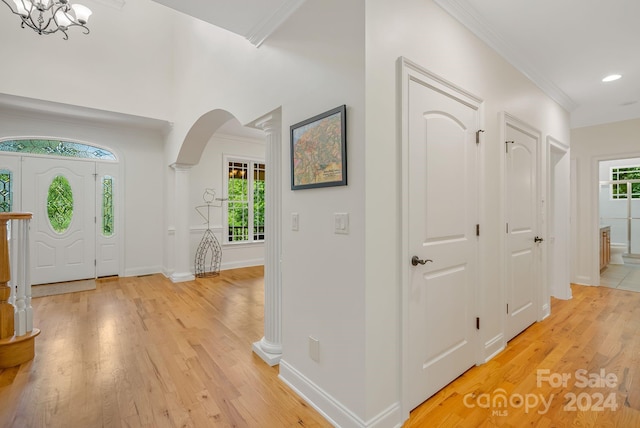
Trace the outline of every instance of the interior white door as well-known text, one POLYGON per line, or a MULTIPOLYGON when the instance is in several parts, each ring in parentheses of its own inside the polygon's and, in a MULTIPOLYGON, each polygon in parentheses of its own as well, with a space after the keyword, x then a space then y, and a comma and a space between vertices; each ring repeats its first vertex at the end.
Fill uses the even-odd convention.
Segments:
POLYGON ((32 157, 24 157, 22 167, 22 196, 23 210, 34 214, 31 226, 31 278, 33 284, 38 284, 95 278, 95 162, 75 160, 32 157), (54 179, 60 176, 67 181, 71 189, 72 209, 71 221, 65 229, 57 231, 52 227, 48 207, 49 192, 54 179))
POLYGON ((476 235, 477 211, 477 145, 475 139, 479 118, 478 110, 442 88, 435 89, 426 83, 411 80, 409 84, 408 126, 409 152, 409 255, 417 257, 419 263, 411 268, 408 313, 409 407, 414 408, 475 364, 476 344, 476 328, 474 298, 474 286, 477 276, 477 251, 478 239, 476 235))
POLYGON ((506 165, 506 206, 507 224, 506 228, 507 238, 506 284, 507 292, 507 319, 505 329, 506 341, 510 340, 536 321, 537 317, 536 303, 540 285, 538 237, 538 189, 537 174, 539 137, 521 125, 507 121, 505 149, 506 165))

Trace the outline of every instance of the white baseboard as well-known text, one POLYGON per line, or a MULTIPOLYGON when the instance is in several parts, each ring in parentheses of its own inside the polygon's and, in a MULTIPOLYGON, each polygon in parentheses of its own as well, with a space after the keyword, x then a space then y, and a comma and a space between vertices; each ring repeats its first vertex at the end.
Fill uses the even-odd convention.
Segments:
POLYGON ((400 408, 400 403, 395 403, 366 422, 361 419, 329 394, 312 382, 305 376, 290 365, 285 361, 281 360, 279 365, 280 371, 279 378, 292 389, 312 407, 316 410, 329 422, 336 427, 345 428, 380 428, 393 427, 397 428, 401 427, 402 423, 400 408))
POLYGON ((503 350, 505 349, 504 336, 503 334, 499 334, 488 341, 484 345, 484 350, 483 352, 485 357, 484 360, 485 363, 493 358, 503 350))
POLYGON ((241 261, 227 262, 225 263, 224 261, 221 263, 220 270, 225 270, 236 269, 246 267, 260 266, 264 265, 264 258, 258 258, 260 259, 240 260, 241 261))
POLYGON ((580 285, 593 285, 590 276, 577 276, 573 282, 580 285))
POLYGON ((160 266, 150 266, 146 267, 139 267, 135 268, 125 269, 124 276, 127 277, 149 275, 158 273, 162 273, 166 275, 165 270, 160 266))

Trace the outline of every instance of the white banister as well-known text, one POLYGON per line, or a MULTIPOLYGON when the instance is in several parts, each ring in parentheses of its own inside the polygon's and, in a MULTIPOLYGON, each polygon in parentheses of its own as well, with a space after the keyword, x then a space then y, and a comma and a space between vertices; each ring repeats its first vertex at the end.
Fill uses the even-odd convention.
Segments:
POLYGON ((31 305, 31 287, 29 271, 29 226, 32 213, 0 213, 0 369, 16 366, 33 359, 35 350, 34 339, 41 332, 33 327, 33 313, 31 305))
POLYGON ((30 219, 12 219, 10 228, 11 234, 9 241, 10 261, 12 275, 9 284, 12 290, 12 299, 9 301, 14 304, 15 310, 14 317, 15 323, 14 327, 16 336, 21 336, 33 330, 33 312, 31 304, 31 287, 29 271, 29 231, 30 219))

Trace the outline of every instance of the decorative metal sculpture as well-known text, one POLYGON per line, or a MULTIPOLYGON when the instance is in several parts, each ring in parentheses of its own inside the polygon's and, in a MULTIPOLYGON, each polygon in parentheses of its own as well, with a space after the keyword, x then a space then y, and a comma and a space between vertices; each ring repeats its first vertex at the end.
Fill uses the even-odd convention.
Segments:
POLYGON ((210 207, 220 207, 212 204, 215 201, 222 201, 222 198, 215 198, 215 189, 206 189, 203 195, 204 205, 196 207, 196 211, 206 220, 207 227, 196 251, 195 262, 195 276, 200 278, 219 276, 222 252, 220 244, 210 228, 210 207), (206 209, 206 216, 201 210, 206 209))

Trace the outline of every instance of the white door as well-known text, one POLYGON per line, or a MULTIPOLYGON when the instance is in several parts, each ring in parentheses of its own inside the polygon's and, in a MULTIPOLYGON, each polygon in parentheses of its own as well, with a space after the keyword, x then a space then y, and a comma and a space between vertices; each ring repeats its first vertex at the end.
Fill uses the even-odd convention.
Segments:
POLYGON ((90 278, 95 278, 95 177, 95 162, 63 159, 55 159, 32 157, 24 157, 22 168, 22 210, 34 213, 31 225, 31 278, 33 284, 48 283, 90 278), (58 213, 66 210, 71 210, 70 222, 66 225, 64 221, 54 226, 51 220, 58 213), (60 200, 54 204, 55 194, 60 194, 60 200), (57 192, 54 187, 61 187, 57 192), (50 193, 53 184, 54 188, 50 193))
POLYGON ((475 138, 479 120, 478 107, 473 107, 457 98, 457 94, 444 88, 434 89, 428 82, 410 80, 408 86, 408 127, 409 173, 408 194, 409 254, 418 258, 418 264, 411 267, 408 312, 408 379, 409 409, 414 408, 475 364, 476 347, 476 312, 474 304, 474 286, 477 281, 477 146, 475 138))
POLYGON ((506 227, 507 239, 506 246, 507 250, 506 273, 507 302, 506 341, 510 340, 536 321, 537 317, 536 305, 540 278, 538 264, 538 209, 538 194, 537 171, 539 136, 532 130, 514 120, 507 119, 505 148, 506 164, 506 209, 507 223, 506 227))

